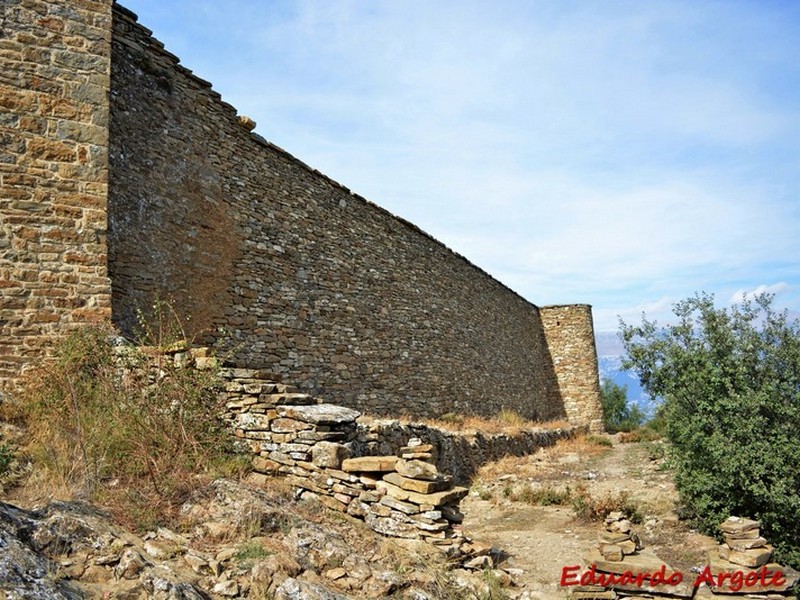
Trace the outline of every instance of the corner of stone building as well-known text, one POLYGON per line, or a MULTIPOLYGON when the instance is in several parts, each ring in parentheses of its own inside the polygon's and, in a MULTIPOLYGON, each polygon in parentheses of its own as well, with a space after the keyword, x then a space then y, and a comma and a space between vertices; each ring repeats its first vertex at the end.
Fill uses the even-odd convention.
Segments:
POLYGON ((539 307, 545 337, 568 421, 572 424, 587 427, 590 432, 599 433, 604 431, 602 406, 600 396, 599 372, 591 306, 584 304, 539 307))
POLYGON ((0 183, 3 197, 0 236, 0 386, 13 390, 21 374, 51 352, 53 339, 74 326, 110 319, 110 286, 107 270, 108 137, 112 0, 13 0, 3 3, 0 26, 3 48, 0 58, 0 183))

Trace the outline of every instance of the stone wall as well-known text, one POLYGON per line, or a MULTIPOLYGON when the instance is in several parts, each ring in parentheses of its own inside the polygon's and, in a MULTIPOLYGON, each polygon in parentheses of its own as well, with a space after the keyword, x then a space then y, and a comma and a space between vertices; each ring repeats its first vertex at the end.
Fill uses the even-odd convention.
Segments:
POLYGON ((559 419, 566 415, 542 328, 540 310, 419 229, 358 196, 243 127, 234 111, 204 82, 185 69, 128 12, 115 11, 111 100, 110 267, 114 292, 112 301, 115 321, 130 332, 135 326, 137 308, 147 310, 156 297, 172 300, 189 332, 229 353, 231 362, 244 367, 262 368, 312 394, 324 393, 327 400, 379 414, 495 413, 505 406, 528 418, 559 419))
POLYGON ((107 96, 109 87, 111 0, 4 0, 0 17, 0 251, 0 385, 9 386, 32 359, 47 353, 53 336, 74 325, 110 316, 110 286, 106 271, 106 213, 108 164, 107 155, 109 108, 107 96))
MULTIPOLYGON (((419 539, 457 551, 464 541, 460 525, 463 518, 458 505, 479 465, 510 454, 525 455, 575 433, 576 428, 525 430, 515 435, 493 434, 467 435, 439 430, 422 424, 403 425, 396 421, 363 420, 357 410, 320 402, 316 398, 264 378, 268 375, 256 369, 221 369, 225 384, 226 420, 234 434, 240 450, 253 453, 254 481, 267 483, 266 475, 284 475, 302 498, 314 497, 327 506, 364 520, 368 526, 384 535, 419 539)), ((196 358, 198 367, 205 367, 206 358, 196 358)))
POLYGON ((162 331, 152 309, 161 299, 173 303, 170 326, 212 345, 238 366, 262 368, 314 395, 324 391, 329 400, 378 415, 466 413, 493 414, 506 407, 529 419, 593 419, 599 397, 592 397, 586 337, 567 340, 545 333, 541 310, 411 224, 360 197, 250 131, 252 127, 205 82, 181 65, 128 10, 107 0, 5 0, 0 53, 0 175, 4 197, 0 225, 0 381, 12 380, 32 358, 46 353, 52 336, 72 325, 109 316, 129 335, 144 323, 162 331), (573 374, 573 359, 580 361, 580 376, 573 374))
POLYGON ((545 306, 540 311, 546 339, 553 359, 554 368, 567 417, 570 422, 587 425, 592 432, 603 431, 603 411, 599 400, 600 395, 597 354, 596 350, 591 309, 588 305, 545 306))

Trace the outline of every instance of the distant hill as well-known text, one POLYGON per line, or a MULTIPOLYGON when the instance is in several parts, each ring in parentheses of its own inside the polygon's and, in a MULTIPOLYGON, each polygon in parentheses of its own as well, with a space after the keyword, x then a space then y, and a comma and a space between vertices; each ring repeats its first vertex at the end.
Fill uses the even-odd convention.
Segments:
POLYGON ((619 340, 616 332, 597 332, 595 337, 597 346, 600 380, 609 379, 619 386, 627 386, 629 404, 635 404, 650 417, 658 404, 642 389, 637 376, 633 371, 622 369, 621 365, 624 355, 624 348, 619 340))

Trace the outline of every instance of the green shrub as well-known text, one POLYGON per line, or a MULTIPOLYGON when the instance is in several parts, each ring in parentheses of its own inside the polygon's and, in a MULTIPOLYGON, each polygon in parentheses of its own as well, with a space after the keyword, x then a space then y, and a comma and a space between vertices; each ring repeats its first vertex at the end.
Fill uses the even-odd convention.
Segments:
POLYGON ((621 334, 628 356, 625 367, 635 369, 649 394, 664 398, 662 417, 671 448, 670 459, 675 469, 675 481, 685 507, 706 532, 717 534, 718 523, 732 514, 760 519, 764 533, 778 548, 778 558, 796 567, 800 566, 800 435, 800 323, 772 309, 773 296, 761 295, 728 309, 716 309, 712 296, 700 295, 674 305, 678 323, 661 328, 644 318, 641 326, 621 325, 621 334))

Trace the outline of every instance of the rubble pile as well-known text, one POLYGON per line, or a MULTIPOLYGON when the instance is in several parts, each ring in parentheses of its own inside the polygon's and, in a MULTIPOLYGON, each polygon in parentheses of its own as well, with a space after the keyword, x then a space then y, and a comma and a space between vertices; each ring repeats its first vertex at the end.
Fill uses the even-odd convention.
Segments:
POLYGON ((793 587, 798 583, 798 573, 791 568, 772 562, 773 548, 761 534, 759 521, 741 517, 732 516, 720 524, 719 528, 723 538, 723 543, 708 552, 707 568, 713 576, 708 583, 708 588, 703 590, 705 597, 720 597, 735 593, 746 593, 751 596, 771 599, 786 598, 794 598, 793 587))
POLYGON ((632 529, 631 521, 620 511, 613 511, 604 519, 605 529, 600 535, 598 549, 604 559, 611 561, 622 561, 624 556, 633 554, 642 549, 642 545, 638 536, 632 529))
POLYGON ((420 539, 445 548, 455 555, 464 540, 460 527, 463 516, 459 510, 459 503, 469 490, 454 485, 452 476, 438 472, 434 446, 414 437, 394 455, 374 456, 353 456, 359 447, 356 421, 360 412, 337 405, 319 403, 310 395, 295 392, 283 385, 265 380, 261 372, 245 369, 229 369, 222 372, 229 377, 226 385, 228 420, 238 441, 256 455, 253 460, 254 471, 261 476, 285 475, 303 499, 315 498, 327 506, 364 520, 370 528, 387 536, 420 539))

